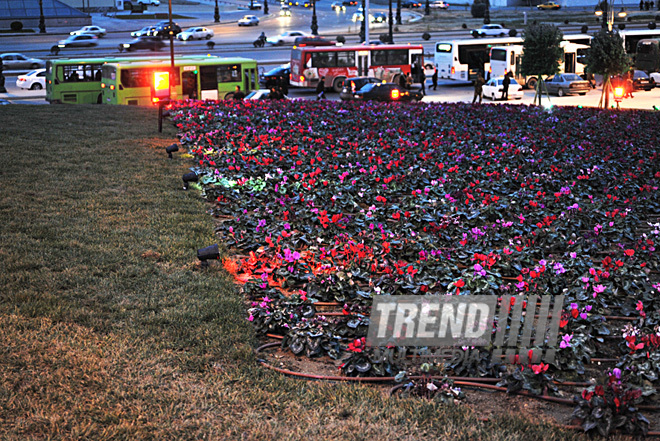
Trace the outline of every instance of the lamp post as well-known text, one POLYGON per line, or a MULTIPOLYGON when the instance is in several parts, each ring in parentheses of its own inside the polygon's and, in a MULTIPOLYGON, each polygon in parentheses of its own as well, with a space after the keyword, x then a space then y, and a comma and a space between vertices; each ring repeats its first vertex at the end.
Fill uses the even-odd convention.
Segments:
POLYGON ((396 19, 396 23, 397 25, 401 25, 402 24, 401 11, 401 0, 397 0, 396 19))
POLYGON ((221 22, 220 21, 220 16, 219 11, 218 0, 215 0, 214 18, 214 22, 217 23, 221 22))
MULTIPOLYGON (((595 15, 599 16, 603 16, 601 23, 603 29, 609 32, 613 32, 614 16, 614 0, 602 0, 597 6, 595 11, 595 15)), ((622 18, 627 15, 626 9, 622 7, 620 11, 617 15, 622 18)))
POLYGON ((264 0, 264 15, 268 15, 269 11, 268 2, 267 0, 264 0))
POLYGON ((316 0, 312 0, 312 8, 313 6, 311 26, 312 35, 318 35, 318 25, 316 11, 316 0))
POLYGON ((362 7, 363 15, 360 28, 359 37, 361 42, 365 42, 366 40, 366 19, 365 15, 366 15, 365 7, 366 9, 365 0, 362 0, 362 7))
POLYGON ((430 15, 430 0, 426 0, 425 3, 425 15, 430 15))
POLYGON ((39 33, 46 33, 45 20, 45 18, 43 10, 43 0, 39 0, 39 3, 40 15, 38 27, 39 27, 39 33))
POLYGON ((389 45, 394 43, 393 38, 393 17, 392 0, 389 0, 389 7, 388 24, 389 28, 388 35, 388 41, 389 45))

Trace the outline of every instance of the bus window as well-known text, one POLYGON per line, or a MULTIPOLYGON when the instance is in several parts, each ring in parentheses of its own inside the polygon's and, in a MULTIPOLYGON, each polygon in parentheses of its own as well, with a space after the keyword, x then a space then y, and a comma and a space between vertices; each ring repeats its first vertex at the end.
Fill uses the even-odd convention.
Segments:
POLYGON ((506 50, 504 49, 500 49, 495 48, 491 49, 491 60, 502 61, 506 61, 506 50))
POLYGON ((321 52, 313 52, 312 55, 312 66, 314 67, 321 68, 334 67, 336 63, 335 60, 335 53, 321 52))
MULTIPOLYGON (((201 66, 199 71, 200 73, 200 82, 201 90, 212 90, 217 89, 218 81, 218 72, 219 66, 201 66)), ((186 73, 184 70, 184 77, 186 73)), ((185 86, 185 80, 184 83, 185 86)))
POLYGON ((217 66, 217 83, 236 82, 240 82, 240 66, 236 65, 229 65, 225 66, 217 66))
POLYGON ((408 50, 373 50, 372 53, 372 60, 371 64, 375 66, 390 65, 409 65, 408 50))
POLYGON ((344 51, 342 52, 337 52, 337 67, 351 67, 355 66, 355 51, 344 51))

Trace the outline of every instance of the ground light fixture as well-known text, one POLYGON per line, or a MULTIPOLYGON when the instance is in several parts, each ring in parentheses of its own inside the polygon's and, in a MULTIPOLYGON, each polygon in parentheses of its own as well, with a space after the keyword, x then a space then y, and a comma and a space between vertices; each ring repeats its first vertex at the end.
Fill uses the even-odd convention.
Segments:
POLYGON ((190 172, 183 175, 182 178, 184 185, 183 189, 186 190, 188 189, 190 181, 191 182, 196 182, 198 181, 198 177, 196 173, 194 172, 190 172))
POLYGON ((210 246, 203 248, 197 250, 197 257, 200 261, 203 267, 209 266, 208 260, 215 260, 219 259, 220 253, 218 243, 210 246))
POLYGON ((180 151, 179 150, 179 148, 177 144, 175 143, 165 148, 166 153, 168 154, 168 158, 171 159, 173 159, 173 157, 172 153, 180 151))

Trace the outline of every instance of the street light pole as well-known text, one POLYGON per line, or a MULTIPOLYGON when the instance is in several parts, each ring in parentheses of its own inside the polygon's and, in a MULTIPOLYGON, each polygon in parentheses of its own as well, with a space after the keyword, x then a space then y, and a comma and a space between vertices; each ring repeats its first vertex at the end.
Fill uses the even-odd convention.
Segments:
POLYGON ((396 19, 396 23, 397 25, 401 25, 402 24, 401 11, 401 0, 397 0, 396 19))
POLYGON ((430 15, 430 2, 431 1, 427 0, 425 2, 425 14, 426 16, 430 15))
POLYGON ((389 45, 394 43, 393 38, 393 14, 392 1, 394 0, 389 0, 389 9, 388 22, 389 28, 388 37, 388 41, 389 45))
POLYGON ((264 15, 268 15, 269 11, 268 2, 267 0, 264 0, 264 15))
POLYGON ((220 19, 219 8, 218 4, 218 0, 215 0, 214 20, 215 23, 219 23, 220 19))
POLYGON ((362 0, 362 9, 363 15, 360 28, 359 37, 361 42, 365 42, 366 41, 365 20, 366 22, 365 11, 366 6, 365 4, 365 0, 362 0))
POLYGON ((39 0, 39 3, 40 15, 38 27, 39 27, 39 33, 46 33, 45 20, 45 18, 43 10, 43 0, 39 0))
POLYGON ((312 35, 318 35, 318 25, 316 11, 316 0, 312 0, 313 11, 312 16, 311 26, 312 35))

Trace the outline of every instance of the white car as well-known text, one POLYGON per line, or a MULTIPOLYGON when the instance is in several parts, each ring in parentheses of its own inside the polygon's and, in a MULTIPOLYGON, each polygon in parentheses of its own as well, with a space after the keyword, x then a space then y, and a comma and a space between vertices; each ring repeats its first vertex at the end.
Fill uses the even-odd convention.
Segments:
POLYGON ((441 0, 435 0, 437 1, 432 1, 429 5, 430 8, 441 9, 448 9, 449 5, 449 4, 441 0))
POLYGON ((147 5, 159 6, 160 5, 160 1, 158 0, 137 0, 137 2, 138 4, 147 5))
POLYGON ((18 75, 16 82, 16 86, 22 89, 38 90, 45 89, 45 75, 46 69, 42 69, 44 68, 34 70, 24 75, 18 75))
POLYGON ((79 35, 70 35, 67 39, 59 41, 57 46, 60 48, 79 47, 92 47, 98 45, 98 37, 88 34, 81 34, 79 35))
MULTIPOLYGON (((492 78, 482 87, 483 95, 493 101, 499 100, 502 95, 503 87, 503 81, 504 77, 495 77, 497 78, 492 78)), ((508 98, 522 99, 524 94, 522 87, 515 79, 511 78, 508 90, 508 98)))
POLYGON ((106 35, 106 29, 102 28, 98 26, 91 25, 89 26, 85 26, 78 30, 71 32, 70 31, 70 35, 75 35, 88 34, 95 35, 100 38, 106 35))
POLYGON ((204 27, 192 27, 184 31, 183 31, 176 35, 176 38, 181 41, 196 40, 200 40, 204 39, 209 40, 214 36, 214 31, 208 28, 204 27))
POLYGON ((286 44, 293 45, 296 38, 299 37, 307 37, 312 35, 302 31, 287 31, 275 37, 267 37, 266 42, 274 46, 278 46, 286 44))
POLYGON ((259 18, 254 15, 245 15, 244 17, 239 20, 238 21, 238 26, 258 26, 259 24, 259 18))
MULTIPOLYGON (((270 99, 269 95, 271 90, 267 89, 258 89, 260 90, 253 91, 246 95, 244 99, 247 100, 266 100, 270 99)), ((292 98, 288 97, 290 96, 284 95, 284 99, 286 100, 290 100, 292 98)))
POLYGON ((472 30, 471 35, 476 38, 481 37, 486 37, 509 36, 510 29, 505 28, 501 25, 497 24, 488 24, 481 27, 482 28, 472 30))
POLYGON ((156 30, 157 26, 148 26, 144 27, 140 30, 131 32, 131 36, 133 37, 148 36, 152 34, 156 30))
POLYGON ((650 78, 655 82, 655 87, 660 87, 660 73, 656 72, 654 72, 649 74, 650 78))

